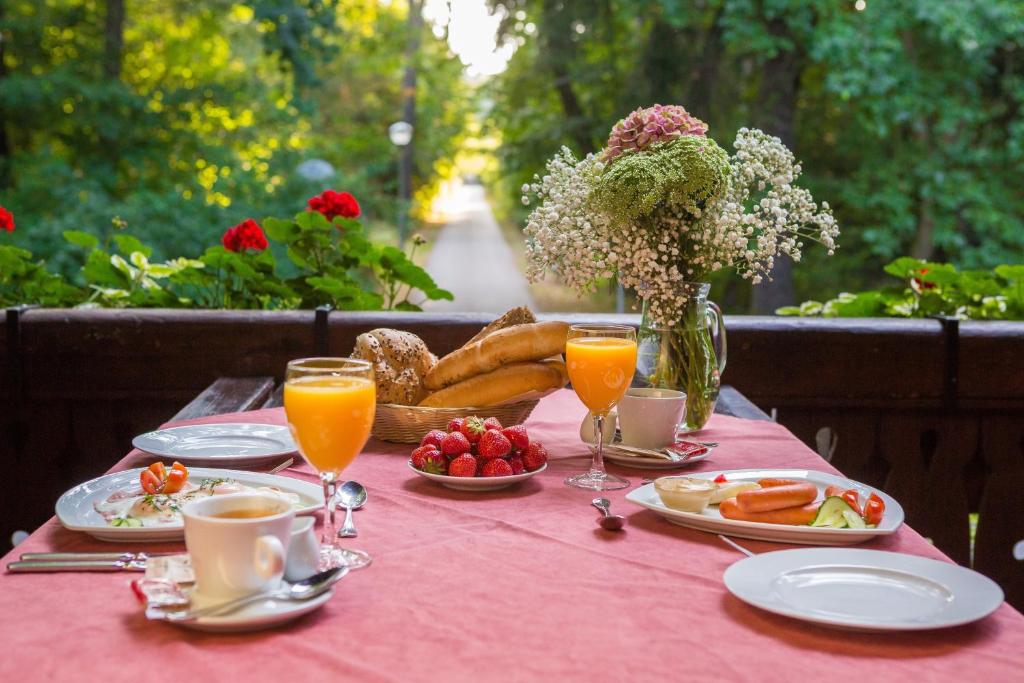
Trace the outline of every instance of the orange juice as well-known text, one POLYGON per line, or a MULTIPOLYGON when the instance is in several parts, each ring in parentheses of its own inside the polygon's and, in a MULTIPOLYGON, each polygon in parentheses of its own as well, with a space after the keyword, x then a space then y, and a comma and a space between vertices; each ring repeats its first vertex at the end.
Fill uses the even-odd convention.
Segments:
POLYGON ((285 383, 284 402, 288 421, 301 453, 318 471, 338 473, 350 464, 366 443, 374 420, 376 400, 375 383, 367 377, 326 376, 311 376, 292 379, 285 383))
POLYGON ((566 346, 566 357, 568 373, 574 390, 585 405, 595 414, 605 413, 621 398, 631 383, 636 365, 637 345, 633 340, 611 337, 576 337, 568 340, 566 346))

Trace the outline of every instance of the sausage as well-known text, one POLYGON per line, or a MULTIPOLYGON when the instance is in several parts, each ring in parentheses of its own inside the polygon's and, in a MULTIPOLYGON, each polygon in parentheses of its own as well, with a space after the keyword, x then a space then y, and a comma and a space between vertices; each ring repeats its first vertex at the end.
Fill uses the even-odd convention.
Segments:
POLYGON ((758 484, 763 488, 767 488, 804 483, 803 481, 798 480, 775 478, 766 478, 758 481, 758 484))
POLYGON ((816 518, 821 502, 811 503, 806 505, 790 507, 764 512, 745 512, 739 507, 736 498, 730 498, 719 504, 719 511, 724 518, 736 520, 774 524, 799 525, 808 525, 816 518))
POLYGON ((812 502, 818 495, 818 489, 813 483, 806 483, 790 484, 740 492, 736 497, 738 506, 745 512, 764 512, 802 505, 812 502))

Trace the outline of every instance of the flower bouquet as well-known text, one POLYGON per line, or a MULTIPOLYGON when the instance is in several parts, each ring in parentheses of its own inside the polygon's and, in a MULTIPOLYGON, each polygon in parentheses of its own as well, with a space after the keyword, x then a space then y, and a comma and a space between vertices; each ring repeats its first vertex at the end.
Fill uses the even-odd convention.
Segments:
POLYGON ((802 168, 780 140, 755 129, 739 129, 731 156, 707 135, 707 125, 678 105, 656 106, 635 111, 614 125, 604 150, 578 159, 565 147, 548 162, 545 175, 522 187, 524 205, 534 205, 526 226, 528 277, 536 282, 550 269, 581 295, 595 290, 599 282, 613 277, 636 292, 643 305, 636 384, 682 389, 687 393, 685 427, 690 431, 702 428, 712 413, 725 360, 723 333, 717 358, 708 325, 713 319, 721 330, 721 314, 707 300, 709 274, 730 267, 756 285, 769 276, 779 253, 799 261, 806 241, 820 242, 832 255, 839 230, 827 203, 817 204, 807 190, 795 185, 802 168))

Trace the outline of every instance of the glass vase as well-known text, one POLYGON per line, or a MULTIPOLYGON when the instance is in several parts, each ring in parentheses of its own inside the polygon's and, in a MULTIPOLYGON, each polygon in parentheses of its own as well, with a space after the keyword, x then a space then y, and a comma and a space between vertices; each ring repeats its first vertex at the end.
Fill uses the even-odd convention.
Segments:
POLYGON ((650 318, 648 307, 644 306, 638 340, 637 374, 633 384, 679 390, 686 393, 685 417, 680 429, 689 433, 703 428, 712 414, 718 397, 722 373, 726 363, 726 338, 723 315, 717 305, 707 299, 711 284, 683 282, 678 285, 680 297, 685 299, 677 322, 669 327, 657 324, 650 318))

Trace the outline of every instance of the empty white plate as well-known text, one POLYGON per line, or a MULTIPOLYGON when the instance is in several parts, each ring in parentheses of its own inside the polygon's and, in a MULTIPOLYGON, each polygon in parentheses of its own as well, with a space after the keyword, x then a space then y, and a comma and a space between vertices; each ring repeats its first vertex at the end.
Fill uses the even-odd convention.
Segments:
POLYGON ((983 618, 999 607, 1003 600, 1003 592, 995 582, 976 572, 955 564, 908 554, 850 548, 815 548, 775 551, 740 560, 727 569, 723 578, 728 590, 745 602, 774 613, 832 627, 868 631, 924 630, 961 625, 983 618))
POLYGON ((132 443, 135 448, 155 456, 175 459, 187 465, 204 465, 230 467, 255 466, 278 460, 296 451, 296 446, 289 430, 286 426, 249 423, 225 423, 182 426, 159 430, 143 434, 134 438, 132 443))

